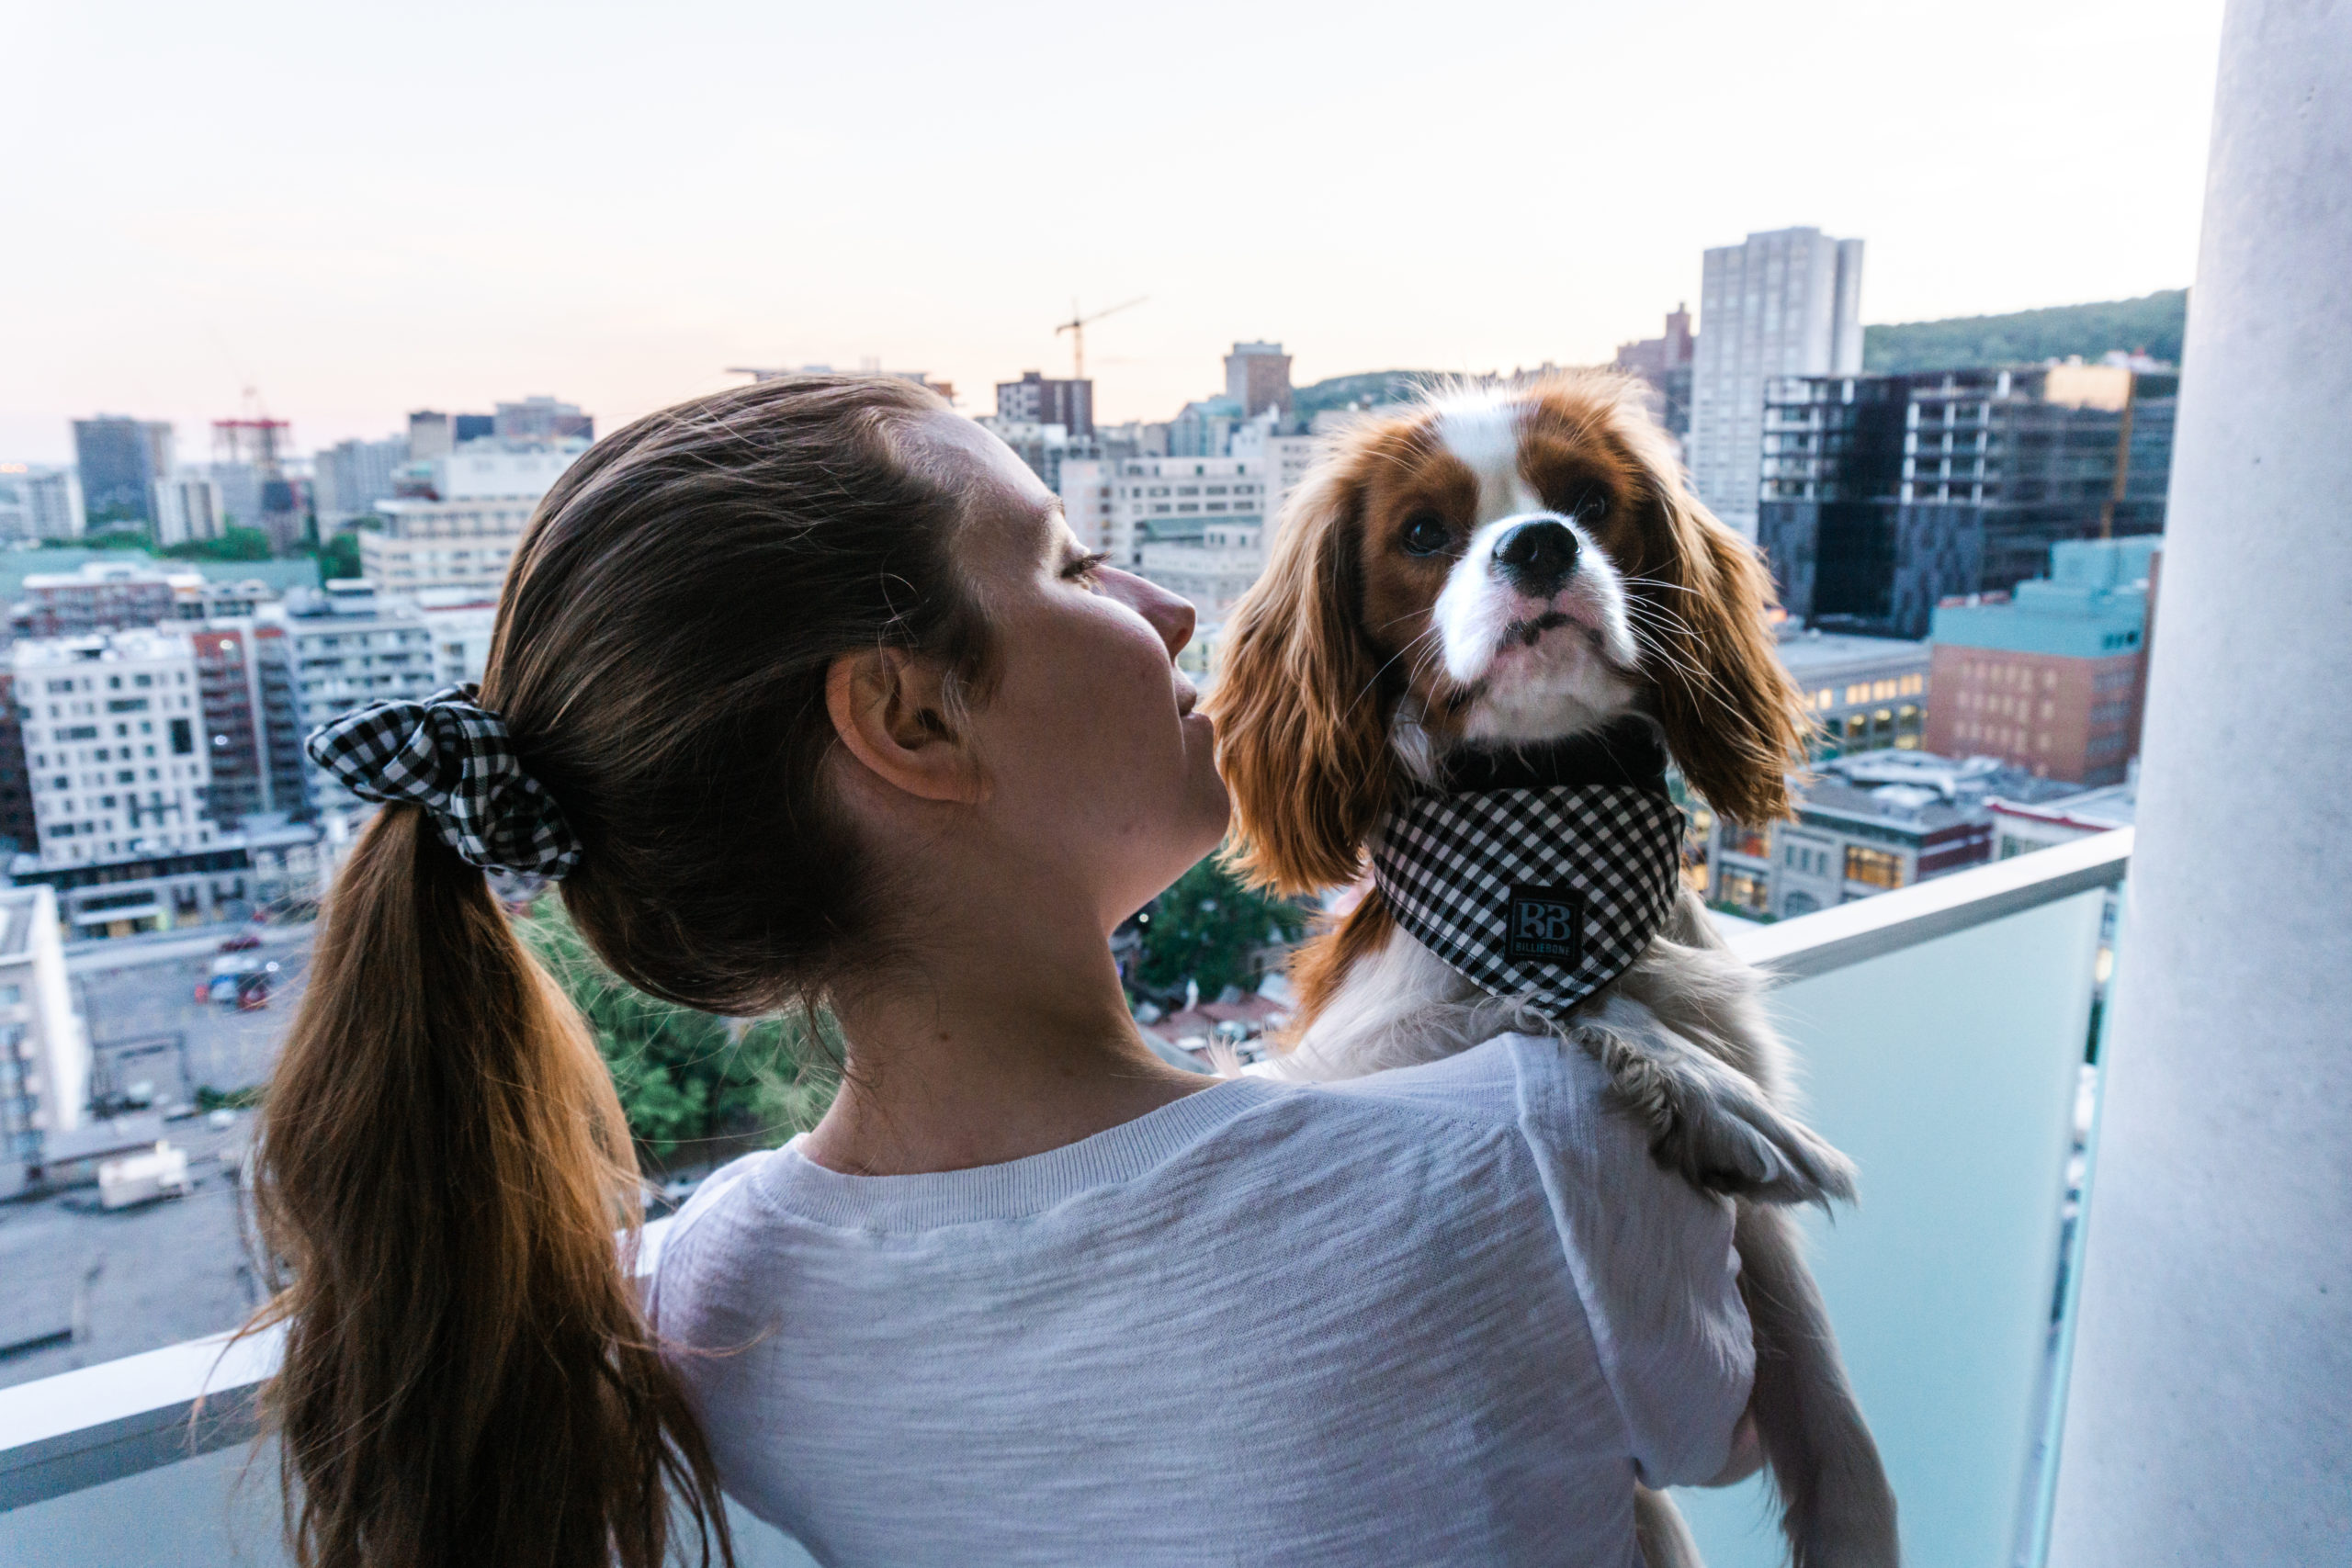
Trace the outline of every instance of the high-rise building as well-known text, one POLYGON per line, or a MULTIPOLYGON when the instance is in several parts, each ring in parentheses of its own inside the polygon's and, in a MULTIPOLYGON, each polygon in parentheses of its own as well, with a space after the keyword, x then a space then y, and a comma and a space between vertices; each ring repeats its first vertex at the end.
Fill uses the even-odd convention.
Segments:
POLYGON ((81 536, 84 531, 85 509, 78 476, 74 470, 15 463, 0 464, 0 541, 64 540, 81 536))
POLYGON ((153 485, 152 508, 156 543, 165 547, 222 537, 226 525, 226 513, 220 486, 208 475, 186 470, 155 479, 153 485))
MULTIPOLYGON (((413 604, 379 594, 368 581, 338 581, 320 592, 288 593, 285 602, 257 613, 256 650, 261 659, 266 740, 275 754, 284 737, 297 739, 354 707, 374 700, 422 700, 435 689, 435 669, 431 630, 413 604)), ((300 768, 299 792, 277 791, 276 808, 301 818, 367 809, 330 774, 306 761, 300 768)))
POLYGON ((1072 438, 1090 437, 1094 434, 1091 379, 1047 378, 1036 370, 1024 371, 1019 380, 996 384, 996 419, 1008 423, 1062 426, 1072 438))
POLYGON ((322 531, 331 531, 374 512, 379 502, 396 495, 395 477, 410 460, 410 443, 404 436, 378 441, 347 440, 314 455, 312 475, 316 513, 322 531))
POLYGON ((2155 534, 2163 530, 2177 373, 2117 364, 2074 364, 1878 376, 1778 378, 1768 387, 1758 536, 1790 615, 1826 628, 1914 638, 1927 635, 1936 605, 1945 598, 2005 591, 2041 571, 2056 542, 2155 534))
POLYGON ((1757 536, 1765 385, 1775 377, 1856 374, 1861 369, 1862 333, 1859 317, 1863 241, 1834 239, 1811 227, 1750 234, 1743 244, 1710 249, 1704 254, 1701 333, 1693 351, 1688 459, 1697 497, 1724 521, 1752 540, 1757 536))
POLYGON ((1292 357, 1283 352, 1281 344, 1262 341, 1246 343, 1237 342, 1224 362, 1227 398, 1240 405, 1244 419, 1272 411, 1285 416, 1293 412, 1293 391, 1290 377, 1292 357))
POLYGON ((198 734, 202 718, 194 645, 184 633, 157 629, 17 642, 11 659, 25 750, 31 771, 40 865, 48 870, 187 853, 211 846, 214 832, 204 810, 210 765, 198 734))
POLYGON ((1663 426, 1679 439, 1687 438, 1690 424, 1690 400, 1696 343, 1686 305, 1680 305, 1667 316, 1663 336, 1620 344, 1613 361, 1613 368, 1637 377, 1651 388, 1657 412, 1663 426))
POLYGON ((2161 538, 2139 537, 2057 544, 2051 551, 2051 577, 2018 583, 2011 593, 1939 606, 1933 614, 1932 687, 1927 734, 1929 749, 1949 753, 1991 755, 2038 776, 2097 786, 2122 782, 2137 749, 2146 676, 2150 616, 2161 538))
POLYGON ((206 813, 219 829, 234 830, 246 817, 277 809, 266 747, 259 669, 251 617, 226 617, 192 630, 189 635, 195 651, 204 748, 209 759, 210 777, 206 813))
POLYGON ((78 469, 88 522, 95 524, 117 523, 148 526, 153 524, 152 485, 173 471, 173 428, 168 423, 141 421, 119 415, 102 415, 73 422, 78 469))

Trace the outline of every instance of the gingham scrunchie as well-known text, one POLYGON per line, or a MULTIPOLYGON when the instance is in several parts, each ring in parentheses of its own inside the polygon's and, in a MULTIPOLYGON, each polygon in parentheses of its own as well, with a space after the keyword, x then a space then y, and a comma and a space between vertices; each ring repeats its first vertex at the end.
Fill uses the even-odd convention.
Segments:
POLYGON ((378 701, 344 715, 311 731, 305 743, 308 755, 355 795, 374 801, 412 803, 424 807, 442 840, 467 862, 485 869, 556 878, 568 874, 579 862, 579 845, 560 810, 543 785, 521 768, 503 718, 474 704, 477 688, 470 683, 447 687, 421 701, 378 701))

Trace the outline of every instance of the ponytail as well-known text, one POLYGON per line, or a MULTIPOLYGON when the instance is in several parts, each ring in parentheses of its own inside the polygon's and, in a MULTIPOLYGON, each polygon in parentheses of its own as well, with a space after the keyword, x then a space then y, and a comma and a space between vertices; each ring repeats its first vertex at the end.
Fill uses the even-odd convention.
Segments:
POLYGON ((265 1421, 280 1439, 288 1540, 303 1568, 477 1562, 518 1568, 659 1568, 683 1524, 707 1563, 732 1556, 717 1475, 695 1418, 648 1332, 615 1235, 637 1233, 639 1185, 627 1127, 608 1074, 579 1015, 515 938, 480 872, 443 842, 417 806, 387 805, 363 832, 330 898, 304 999, 268 1089, 254 1190, 257 1220, 284 1286, 253 1325, 286 1325, 284 1363, 264 1396, 265 1421))

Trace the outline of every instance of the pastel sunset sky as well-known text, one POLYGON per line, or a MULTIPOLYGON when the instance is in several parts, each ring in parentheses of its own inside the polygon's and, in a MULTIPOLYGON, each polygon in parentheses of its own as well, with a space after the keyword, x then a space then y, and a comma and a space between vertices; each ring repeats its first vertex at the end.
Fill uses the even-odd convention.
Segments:
POLYGON ((2130 296, 2188 283, 2194 266, 2220 0, 1882 0, 1348 4, 1029 5, 117 3, 17 0, 6 9, 0 185, 0 459, 68 460, 68 419, 103 410, 176 421, 183 457, 209 457, 206 422, 238 412, 246 387, 295 426, 296 449, 394 432, 410 408, 475 409, 533 392, 576 400, 607 429, 660 404, 730 383, 728 366, 880 363, 952 379, 971 412, 991 407, 990 383, 1031 367, 1068 375, 1067 312, 1148 296, 1089 333, 1101 418, 1160 418, 1220 387, 1219 357, 1235 338, 1279 338, 1300 380, 1394 366, 1463 370, 1601 360, 1697 291, 1702 248, 1800 223, 1868 240, 1863 318, 1892 321, 2130 296))

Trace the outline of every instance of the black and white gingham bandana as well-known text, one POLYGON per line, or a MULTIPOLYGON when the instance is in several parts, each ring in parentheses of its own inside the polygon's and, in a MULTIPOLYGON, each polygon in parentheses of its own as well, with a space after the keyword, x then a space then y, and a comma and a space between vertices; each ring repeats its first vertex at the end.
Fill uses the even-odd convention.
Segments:
POLYGON ((521 768, 503 718, 475 705, 476 686, 461 683, 440 690, 423 701, 373 702, 319 727, 306 739, 307 754, 356 795, 374 801, 414 803, 425 808, 442 840, 469 863, 491 870, 560 878, 577 864, 580 848, 560 808, 542 784, 521 768))
POLYGON ((1555 1021, 1633 964, 1663 925, 1677 893, 1682 818, 1666 792, 1664 750, 1646 720, 1632 720, 1606 731, 1529 753, 1473 754, 1452 768, 1446 793, 1414 799, 1385 823, 1371 855, 1374 879, 1402 926, 1436 954, 1491 995, 1521 1000, 1555 1021))

